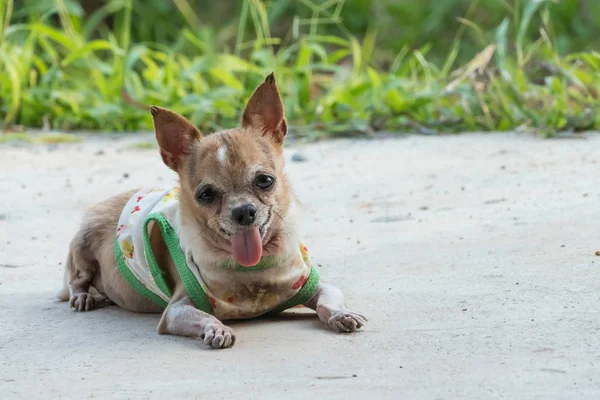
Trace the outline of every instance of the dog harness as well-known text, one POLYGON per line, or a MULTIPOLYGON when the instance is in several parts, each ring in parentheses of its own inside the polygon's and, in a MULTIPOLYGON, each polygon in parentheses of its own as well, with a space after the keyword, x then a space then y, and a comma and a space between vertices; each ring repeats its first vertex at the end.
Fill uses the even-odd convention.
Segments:
POLYGON ((165 280, 166 274, 158 265, 151 246, 150 237, 153 228, 156 223, 186 291, 197 308, 221 319, 232 319, 251 318, 270 312, 279 312, 306 303, 315 293, 319 279, 318 271, 310 265, 306 247, 302 244, 290 254, 263 257, 256 266, 245 267, 231 261, 218 265, 196 265, 191 252, 180 240, 179 187, 168 188, 143 189, 134 194, 125 206, 120 216, 114 242, 114 249, 118 269, 129 285, 141 295, 166 308, 173 293, 165 280))

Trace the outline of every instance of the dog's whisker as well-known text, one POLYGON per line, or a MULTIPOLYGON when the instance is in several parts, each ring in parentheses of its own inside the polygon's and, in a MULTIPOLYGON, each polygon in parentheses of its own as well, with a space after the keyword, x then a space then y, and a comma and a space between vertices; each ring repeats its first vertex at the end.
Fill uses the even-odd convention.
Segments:
POLYGON ((288 227, 288 223, 275 208, 274 206, 272 209, 272 210, 275 214, 282 222, 284 226, 288 227))

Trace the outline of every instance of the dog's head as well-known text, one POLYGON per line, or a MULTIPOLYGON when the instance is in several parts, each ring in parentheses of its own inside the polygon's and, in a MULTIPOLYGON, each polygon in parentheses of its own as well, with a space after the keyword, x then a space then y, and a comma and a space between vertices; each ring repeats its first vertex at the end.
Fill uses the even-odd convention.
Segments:
POLYGON ((159 107, 151 106, 156 136, 164 163, 179 174, 180 182, 180 208, 182 223, 192 227, 199 239, 204 241, 205 247, 221 257, 233 257, 240 265, 249 266, 256 265, 264 254, 277 253, 289 228, 287 218, 292 199, 284 173, 282 148, 287 129, 283 105, 272 73, 258 87, 250 99, 243 114, 241 127, 216 133, 203 137, 200 131, 183 117, 175 113, 159 107))

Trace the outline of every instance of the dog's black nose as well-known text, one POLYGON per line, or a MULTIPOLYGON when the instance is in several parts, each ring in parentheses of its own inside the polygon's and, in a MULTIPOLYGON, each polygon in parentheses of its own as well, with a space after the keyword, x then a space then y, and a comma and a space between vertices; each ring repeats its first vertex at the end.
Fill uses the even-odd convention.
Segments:
POLYGON ((251 224, 255 221, 256 217, 257 210, 255 206, 251 204, 246 204, 235 208, 232 211, 232 219, 237 223, 241 225, 246 226, 251 224))

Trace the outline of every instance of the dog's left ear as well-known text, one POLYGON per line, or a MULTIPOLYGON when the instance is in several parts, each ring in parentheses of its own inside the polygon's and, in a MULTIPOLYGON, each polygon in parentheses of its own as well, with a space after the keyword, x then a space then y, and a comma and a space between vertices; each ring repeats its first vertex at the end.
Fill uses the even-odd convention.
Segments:
POLYGON ((257 88, 249 100, 242 118, 242 127, 251 127, 262 132, 263 134, 268 136, 276 145, 282 146, 287 130, 287 124, 285 118, 283 104, 275 81, 275 77, 272 72, 266 78, 257 88))
POLYGON ((188 154, 194 141, 199 140, 202 136, 201 132, 184 117, 176 113, 157 106, 150 106, 150 111, 153 117, 153 121, 157 140, 162 158, 165 164, 172 169, 177 172, 182 162, 183 157, 188 154))

